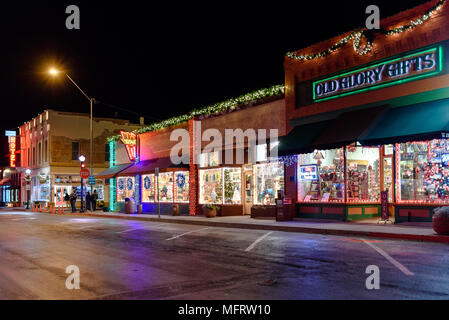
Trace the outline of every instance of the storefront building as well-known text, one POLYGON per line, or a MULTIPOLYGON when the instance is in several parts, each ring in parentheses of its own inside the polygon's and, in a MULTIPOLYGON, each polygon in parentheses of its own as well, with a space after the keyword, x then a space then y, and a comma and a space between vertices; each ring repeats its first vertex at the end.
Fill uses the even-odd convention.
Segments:
POLYGON ((280 153, 285 163, 286 177, 286 197, 296 205, 295 217, 334 219, 348 221, 381 217, 381 196, 383 191, 388 199, 388 210, 395 222, 412 221, 431 221, 434 207, 449 205, 449 7, 446 1, 431 1, 422 5, 383 20, 379 31, 370 33, 350 32, 287 55, 285 59, 285 87, 287 135, 280 139, 280 153))
MULTIPOLYGON (((136 133, 136 160, 128 154, 128 159, 133 165, 123 169, 123 165, 127 163, 123 158, 119 162, 111 160, 115 165, 107 171, 115 173, 114 177, 116 185, 115 201, 111 208, 122 212, 127 198, 134 198, 143 213, 171 213, 196 215, 203 213, 203 207, 209 205, 218 206, 220 216, 251 214, 257 215, 266 211, 274 212, 274 200, 278 190, 283 190, 284 186, 283 165, 277 161, 269 161, 269 142, 255 146, 255 159, 248 161, 248 141, 244 144, 245 154, 243 161, 224 164, 226 150, 231 149, 235 158, 236 140, 226 146, 225 141, 220 142, 221 151, 203 152, 210 141, 201 137, 209 129, 217 130, 224 138, 226 129, 240 129, 244 132, 248 129, 277 129, 280 135, 285 134, 285 105, 283 97, 283 86, 278 86, 245 95, 245 101, 234 100, 215 105, 217 111, 207 107, 193 114, 182 116, 178 119, 170 119, 161 124, 157 123, 136 133), (171 141, 170 136, 173 130, 181 129, 189 133, 188 149, 181 164, 174 165, 170 158, 170 152, 179 141, 171 141), (194 162, 193 152, 194 144, 200 147, 198 164, 194 162), (200 136, 194 136, 199 130, 200 136)), ((117 152, 124 152, 127 143, 134 144, 120 136, 111 137, 111 144, 117 152)))

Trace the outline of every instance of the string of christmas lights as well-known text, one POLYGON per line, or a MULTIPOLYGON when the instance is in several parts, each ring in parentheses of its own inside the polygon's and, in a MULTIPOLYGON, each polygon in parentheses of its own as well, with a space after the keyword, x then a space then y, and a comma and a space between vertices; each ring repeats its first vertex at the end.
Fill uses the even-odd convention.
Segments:
MULTIPOLYGON (((237 109, 244 104, 254 102, 265 98, 279 96, 284 94, 284 85, 274 85, 272 87, 261 89, 231 99, 198 109, 193 110, 186 114, 170 118, 133 131, 134 132, 140 134, 173 126, 183 123, 195 117, 206 116, 232 111, 237 109)), ((115 135, 107 138, 108 141, 119 141, 122 135, 115 135)))
MULTIPOLYGON (((365 46, 361 47, 362 39, 363 37, 367 38, 366 35, 367 29, 363 30, 359 30, 355 31, 344 37, 339 41, 331 46, 327 49, 321 52, 313 54, 297 54, 294 52, 289 52, 285 55, 292 59, 301 61, 308 60, 312 60, 327 56, 340 48, 351 40, 353 40, 353 47, 355 52, 360 55, 365 55, 371 52, 373 47, 373 43, 371 40, 367 39, 365 46)), ((389 30, 382 29, 378 30, 372 30, 370 31, 378 32, 387 36, 398 34, 412 29, 422 24, 429 19, 439 11, 447 0, 439 0, 436 5, 427 10, 422 16, 409 22, 409 24, 400 26, 389 30)))

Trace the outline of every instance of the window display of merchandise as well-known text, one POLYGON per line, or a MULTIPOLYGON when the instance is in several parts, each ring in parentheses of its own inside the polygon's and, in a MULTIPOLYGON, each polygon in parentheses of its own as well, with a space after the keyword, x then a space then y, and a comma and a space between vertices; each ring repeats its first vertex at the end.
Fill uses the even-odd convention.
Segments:
POLYGON ((174 175, 175 179, 174 188, 174 202, 183 203, 188 203, 189 201, 189 174, 188 170, 183 172, 175 172, 174 175))
POLYGON ((254 192, 254 205, 275 205, 275 199, 279 190, 284 191, 284 167, 282 163, 274 162, 268 162, 270 163, 257 164, 253 166, 254 192))
POLYGON ((380 148, 374 147, 362 147, 348 146, 346 155, 347 169, 347 198, 348 202, 380 202, 380 148))
POLYGON ((224 204, 241 204, 241 168, 223 168, 224 184, 224 204))
POLYGON ((173 202, 173 172, 162 172, 164 173, 159 173, 159 175, 157 179, 159 194, 158 194, 160 203, 161 202, 173 202))
POLYGON ((135 178, 133 177, 118 177, 117 180, 117 201, 120 202, 124 202, 126 198, 130 198, 134 197, 134 183, 135 178))
MULTIPOLYGON (((96 199, 102 201, 106 200, 104 198, 104 186, 102 185, 96 185, 92 188, 94 189, 92 190, 97 192, 98 199, 96 199)), ((89 187, 88 191, 89 191, 92 189, 89 187)))
POLYGON ((399 183, 398 190, 398 198, 399 202, 406 202, 415 203, 419 202, 442 203, 449 203, 449 140, 445 139, 436 139, 431 141, 405 143, 397 145, 397 160, 399 169, 397 179, 399 183))
POLYGON ((220 165, 220 153, 217 151, 213 152, 207 153, 202 153, 200 156, 200 167, 214 167, 220 165))
POLYGON ((54 199, 56 207, 57 206, 63 206, 66 204, 64 198, 65 194, 67 194, 69 195, 69 197, 72 192, 72 187, 70 186, 54 186, 55 199, 54 199))
POLYGON ((155 188, 156 184, 155 175, 153 174, 150 174, 146 175, 142 175, 142 202, 147 203, 151 203, 155 202, 156 194, 156 190, 155 188))
POLYGON ((222 168, 215 169, 199 170, 200 195, 200 204, 222 204, 222 198, 223 194, 222 185, 222 168))
POLYGON ((317 150, 312 153, 298 155, 298 198, 299 202, 344 202, 344 153, 342 148, 339 149, 325 150, 317 150))

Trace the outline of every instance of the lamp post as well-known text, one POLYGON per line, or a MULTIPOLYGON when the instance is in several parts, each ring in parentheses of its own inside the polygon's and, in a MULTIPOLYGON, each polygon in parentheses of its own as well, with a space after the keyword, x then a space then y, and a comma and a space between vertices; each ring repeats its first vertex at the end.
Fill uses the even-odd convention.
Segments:
MULTIPOLYGON (((65 73, 66 77, 70 80, 83 95, 89 100, 90 104, 90 174, 93 175, 93 104, 95 101, 95 99, 88 96, 76 83, 67 73, 65 73)), ((54 68, 49 69, 49 74, 53 76, 57 76, 60 71, 54 68)), ((92 187, 91 185, 91 193, 92 191, 93 185, 92 187)))
POLYGON ((26 183, 25 187, 26 195, 26 209, 29 209, 29 194, 28 190, 29 180, 31 172, 31 171, 29 168, 25 170, 26 177, 25 178, 26 183))
MULTIPOLYGON (((80 189, 81 202, 80 213, 84 213, 84 209, 83 192, 83 179, 81 175, 81 191, 80 189)), ((84 155, 80 155, 79 157, 79 161, 81 162, 80 166, 82 170, 85 166, 84 161, 85 161, 85 157, 84 155)))

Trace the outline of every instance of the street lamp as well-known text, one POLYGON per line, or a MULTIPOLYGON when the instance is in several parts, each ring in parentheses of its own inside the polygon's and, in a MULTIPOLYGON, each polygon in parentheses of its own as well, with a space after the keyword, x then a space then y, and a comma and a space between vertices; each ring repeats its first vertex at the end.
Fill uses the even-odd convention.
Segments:
MULTIPOLYGON (((83 191, 83 179, 81 175, 81 192, 80 190, 81 202, 80 213, 83 213, 84 211, 83 191)), ((85 157, 84 155, 80 155, 79 158, 78 158, 81 163, 80 165, 81 169, 84 169, 85 167, 84 160, 85 162, 85 157)))
POLYGON ((27 201, 26 202, 26 209, 29 209, 29 192, 28 187, 29 183, 29 179, 31 172, 31 171, 29 168, 25 170, 26 178, 25 177, 26 184, 25 188, 27 201))
MULTIPOLYGON (((96 100, 94 98, 90 98, 76 83, 67 73, 65 73, 66 77, 74 84, 85 97, 89 100, 90 104, 90 174, 93 175, 93 104, 96 100)), ((54 68, 49 68, 48 73, 52 76, 57 76, 60 72, 58 69, 54 68)))

